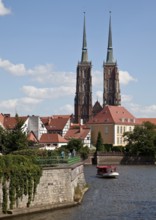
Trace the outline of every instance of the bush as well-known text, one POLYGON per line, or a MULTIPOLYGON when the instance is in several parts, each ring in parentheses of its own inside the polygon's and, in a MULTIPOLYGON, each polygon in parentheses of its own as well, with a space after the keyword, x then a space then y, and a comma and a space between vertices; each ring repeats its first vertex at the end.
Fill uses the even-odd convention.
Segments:
POLYGON ((89 146, 85 146, 84 148, 83 146, 80 150, 80 155, 83 160, 87 159, 90 151, 88 147, 89 146))

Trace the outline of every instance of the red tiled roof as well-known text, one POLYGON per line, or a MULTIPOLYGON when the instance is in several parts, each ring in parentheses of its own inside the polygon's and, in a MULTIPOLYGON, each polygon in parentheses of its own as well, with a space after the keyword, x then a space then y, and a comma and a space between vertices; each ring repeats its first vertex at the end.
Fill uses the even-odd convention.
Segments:
POLYGON ((68 118, 68 119, 72 117, 72 115, 54 115, 51 117, 56 118, 68 118))
POLYGON ((42 143, 67 143, 68 141, 61 136, 62 135, 56 134, 50 134, 44 133, 46 134, 42 134, 42 135, 39 142, 42 143))
POLYGON ((136 119, 128 110, 121 106, 111 106, 107 105, 109 106, 105 106, 102 111, 98 113, 95 117, 88 122, 88 124, 126 124, 136 124, 136 119))
POLYGON ((69 119, 69 117, 56 117, 50 116, 52 117, 41 117, 41 119, 44 125, 46 126, 47 130, 63 130, 66 124, 69 119))
POLYGON ((30 141, 38 142, 38 141, 33 131, 32 131, 27 135, 27 139, 30 141))
POLYGON ((137 118, 137 124, 141 124, 145 122, 151 122, 151 123, 156 125, 156 118, 137 118))
MULTIPOLYGON (((16 127, 17 122, 17 118, 15 117, 7 116, 5 117, 4 118, 4 124, 3 124, 6 129, 14 129, 15 125, 16 127)), ((27 120, 28 116, 21 116, 23 117, 18 117, 18 119, 23 121, 24 122, 27 120)))
POLYGON ((83 126, 80 127, 82 128, 77 128, 71 127, 68 131, 65 136, 65 138, 69 140, 69 139, 73 138, 80 139, 84 140, 88 134, 90 130, 89 128, 83 128, 83 126))

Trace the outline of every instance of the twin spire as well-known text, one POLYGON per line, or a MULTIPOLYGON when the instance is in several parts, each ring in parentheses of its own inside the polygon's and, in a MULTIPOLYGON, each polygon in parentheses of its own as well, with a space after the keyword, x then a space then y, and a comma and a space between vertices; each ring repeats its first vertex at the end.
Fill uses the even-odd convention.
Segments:
POLYGON ((108 41, 107 54, 106 63, 113 63, 114 62, 113 53, 112 40, 112 36, 111 21, 111 10, 110 12, 109 26, 108 41))
MULTIPOLYGON (((107 55, 106 59, 106 63, 114 63, 113 53, 112 40, 112 36, 111 21, 111 10, 110 12, 109 27, 108 40, 107 55)), ((86 31, 85 11, 84 14, 84 19, 83 34, 82 50, 81 62, 83 63, 84 62, 88 62, 88 55, 87 46, 86 31)))
POLYGON ((88 56, 87 47, 86 32, 86 26, 85 22, 86 24, 85 19, 85 11, 84 13, 84 19, 83 34, 83 38, 82 49, 82 53, 81 62, 88 62, 88 56))

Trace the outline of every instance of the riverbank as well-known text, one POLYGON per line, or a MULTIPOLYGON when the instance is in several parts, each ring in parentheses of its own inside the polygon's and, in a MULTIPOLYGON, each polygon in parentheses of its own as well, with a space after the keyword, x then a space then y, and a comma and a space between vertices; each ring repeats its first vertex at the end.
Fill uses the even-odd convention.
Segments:
POLYGON ((72 202, 61 204, 48 205, 44 206, 37 207, 33 207, 22 209, 18 209, 10 211, 10 214, 0 214, 0 219, 7 219, 5 220, 9 219, 22 216, 26 215, 29 216, 29 214, 36 213, 36 214, 39 213, 55 210, 63 209, 66 208, 70 208, 81 204, 83 200, 84 194, 88 191, 89 187, 85 187, 82 191, 82 192, 81 196, 77 202, 72 202))
MULTIPOLYGON (((84 167, 82 163, 78 163, 71 166, 66 167, 54 168, 50 168, 43 169, 43 173, 39 184, 37 188, 37 191, 34 199, 31 203, 29 208, 27 208, 27 196, 23 196, 22 200, 18 200, 18 207, 14 206, 14 210, 9 210, 9 207, 7 214, 3 214, 2 209, 0 215, 0 219, 5 219, 17 216, 23 215, 27 215, 31 213, 43 212, 49 210, 53 210, 72 207, 77 205, 81 203, 82 200, 85 193, 88 189, 85 179, 84 174, 84 167), (74 198, 76 193, 76 189, 79 189, 79 193, 76 201, 74 198)), ((3 196, 2 194, 0 195, 1 199, 1 205, 3 196)))

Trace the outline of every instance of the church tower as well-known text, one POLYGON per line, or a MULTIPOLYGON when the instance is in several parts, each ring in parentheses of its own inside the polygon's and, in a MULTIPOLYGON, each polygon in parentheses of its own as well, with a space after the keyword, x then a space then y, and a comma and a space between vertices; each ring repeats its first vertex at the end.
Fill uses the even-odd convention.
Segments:
POLYGON ((116 106, 121 105, 121 96, 120 91, 119 74, 118 67, 116 62, 114 62, 113 54, 112 39, 111 19, 111 12, 110 15, 109 24, 108 43, 107 54, 106 61, 103 65, 104 83, 103 102, 103 106, 107 105, 111 105, 116 106))
POLYGON ((92 67, 91 62, 88 62, 87 42, 86 37, 86 30, 85 13, 84 15, 84 19, 83 34, 82 51, 81 62, 78 62, 77 69, 76 87, 75 104, 75 122, 79 124, 82 118, 84 124, 85 123, 92 117, 92 82, 91 69, 92 67))

